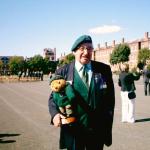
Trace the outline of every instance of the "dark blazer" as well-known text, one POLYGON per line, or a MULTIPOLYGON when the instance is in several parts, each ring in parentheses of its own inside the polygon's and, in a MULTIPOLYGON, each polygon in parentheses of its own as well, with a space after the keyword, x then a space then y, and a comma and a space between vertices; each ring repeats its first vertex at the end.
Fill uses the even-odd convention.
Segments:
POLYGON ((121 88, 121 91, 132 91, 136 90, 134 82, 135 80, 139 80, 140 76, 140 74, 134 74, 123 71, 123 73, 122 71, 119 75, 118 84, 121 88))
MULTIPOLYGON (((98 134, 97 138, 101 140, 100 142, 102 142, 103 141, 105 145, 110 146, 112 143, 112 128, 114 112, 115 101, 114 86, 112 78, 112 73, 110 68, 111 67, 107 65, 100 62, 92 61, 91 60, 91 65, 93 73, 95 85, 95 97, 99 97, 99 101, 96 106, 96 107, 93 111, 93 115, 92 117, 96 119, 93 119, 94 129, 97 133, 98 134), (101 76, 103 76, 106 86, 105 84, 104 91, 102 88, 99 81, 101 76)), ((67 81, 71 81, 74 82, 74 72, 75 62, 71 62, 73 63, 66 65, 63 67, 57 70, 56 73, 57 74, 64 76, 67 81)), ((53 100, 53 95, 52 92, 49 98, 49 111, 51 115, 52 119, 57 113, 59 113, 58 107, 56 105, 53 100)), ((70 140, 69 138, 71 138, 69 134, 67 133, 66 133, 64 128, 61 129, 61 134, 60 141, 64 141, 61 139, 67 136, 68 136, 68 141, 70 140)), ((62 144, 61 148, 65 148, 61 142, 60 145, 62 144)))
POLYGON ((150 70, 144 69, 143 72, 143 81, 147 83, 149 83, 150 77, 150 70))

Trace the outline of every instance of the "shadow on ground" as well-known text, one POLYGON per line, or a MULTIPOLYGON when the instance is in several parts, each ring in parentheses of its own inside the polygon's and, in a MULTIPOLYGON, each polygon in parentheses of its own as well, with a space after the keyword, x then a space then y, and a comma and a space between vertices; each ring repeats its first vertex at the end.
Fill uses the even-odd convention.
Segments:
POLYGON ((4 144, 17 142, 15 141, 17 140, 7 140, 8 137, 19 136, 21 134, 0 134, 0 144, 4 144))
POLYGON ((145 119, 140 119, 136 120, 136 123, 141 122, 145 122, 150 121, 150 118, 143 118, 145 119))

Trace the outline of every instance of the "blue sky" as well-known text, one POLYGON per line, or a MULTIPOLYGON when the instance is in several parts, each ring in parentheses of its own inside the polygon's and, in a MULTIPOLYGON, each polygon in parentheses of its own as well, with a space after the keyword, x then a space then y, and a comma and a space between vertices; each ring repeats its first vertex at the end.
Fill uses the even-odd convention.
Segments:
POLYGON ((150 13, 149 8, 150 4, 150 0, 144 0, 140 1, 134 0, 123 0, 125 1, 117 0, 0 0, 0 56, 7 55, 17 55, 26 57, 31 57, 37 54, 43 54, 43 48, 56 48, 58 58, 61 54, 69 54, 73 43, 79 35, 86 34, 91 35, 93 42, 95 48, 99 42, 102 47, 107 41, 110 46, 115 39, 117 43, 121 42, 122 38, 124 37, 126 41, 130 41, 144 37, 145 32, 150 32, 150 18, 149 20, 150 13))

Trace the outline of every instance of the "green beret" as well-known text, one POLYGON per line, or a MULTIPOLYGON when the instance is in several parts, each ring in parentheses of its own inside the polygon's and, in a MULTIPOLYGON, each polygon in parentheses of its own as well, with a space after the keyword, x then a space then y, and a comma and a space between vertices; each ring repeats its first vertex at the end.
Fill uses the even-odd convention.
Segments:
POLYGON ((84 43, 92 43, 92 40, 90 36, 88 35, 83 35, 79 37, 74 43, 71 49, 71 51, 76 51, 77 47, 84 43))
POLYGON ((49 83, 50 85, 52 81, 60 79, 64 79, 64 77, 60 75, 54 75, 50 78, 49 83))

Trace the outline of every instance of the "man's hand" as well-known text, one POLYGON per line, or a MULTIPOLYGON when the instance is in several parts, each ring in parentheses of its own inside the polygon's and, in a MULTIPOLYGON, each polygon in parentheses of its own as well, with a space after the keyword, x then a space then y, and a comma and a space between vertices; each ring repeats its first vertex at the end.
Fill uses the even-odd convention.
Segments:
POLYGON ((59 113, 55 115, 53 119, 54 126, 59 127, 61 124, 61 117, 59 113))
POLYGON ((56 127, 60 127, 62 123, 62 119, 65 119, 66 117, 58 113, 58 114, 55 115, 53 119, 54 126, 56 127))

